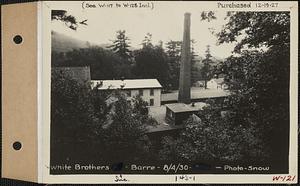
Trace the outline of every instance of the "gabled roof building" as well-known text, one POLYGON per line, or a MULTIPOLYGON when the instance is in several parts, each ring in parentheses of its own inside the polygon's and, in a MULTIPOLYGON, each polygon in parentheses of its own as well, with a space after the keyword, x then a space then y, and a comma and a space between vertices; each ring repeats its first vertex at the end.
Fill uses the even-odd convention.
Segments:
POLYGON ((92 85, 92 87, 96 87, 97 86, 99 91, 116 90, 120 90, 128 95, 128 99, 134 98, 133 97, 138 95, 142 97, 143 100, 147 102, 149 106, 155 106, 157 107, 161 105, 161 91, 162 87, 160 83, 159 83, 157 79, 127 79, 125 80, 93 80, 91 81, 92 85))

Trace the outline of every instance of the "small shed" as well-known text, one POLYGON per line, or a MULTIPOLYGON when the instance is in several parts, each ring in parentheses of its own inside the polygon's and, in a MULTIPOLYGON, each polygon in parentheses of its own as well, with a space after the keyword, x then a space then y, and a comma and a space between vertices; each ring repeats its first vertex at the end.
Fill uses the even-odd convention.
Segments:
POLYGON ((197 102, 189 104, 181 103, 166 104, 166 119, 171 123, 175 125, 180 125, 192 115, 195 114, 201 110, 202 110, 202 108, 208 104, 201 102, 197 102))

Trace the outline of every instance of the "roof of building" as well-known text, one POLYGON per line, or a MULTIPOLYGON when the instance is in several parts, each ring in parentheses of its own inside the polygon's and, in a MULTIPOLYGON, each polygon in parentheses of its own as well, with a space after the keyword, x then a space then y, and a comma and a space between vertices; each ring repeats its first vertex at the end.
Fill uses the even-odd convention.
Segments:
POLYGON ((99 90, 116 89, 136 89, 155 88, 162 88, 161 84, 159 83, 157 79, 128 79, 124 80, 92 80, 92 85, 94 88, 98 84, 102 85, 98 87, 99 90))
POLYGON ((214 81, 218 84, 223 84, 224 82, 224 78, 214 78, 209 81, 214 81))
POLYGON ((153 118, 158 122, 158 125, 148 125, 147 127, 147 131, 148 133, 157 132, 172 130, 175 130, 180 129, 184 127, 183 125, 177 125, 169 124, 167 120, 166 119, 166 107, 167 106, 163 105, 159 107, 149 107, 149 115, 153 118))
POLYGON ((188 104, 182 103, 178 103, 166 104, 166 107, 170 109, 172 111, 176 113, 181 112, 189 112, 202 110, 202 108, 208 104, 201 102, 196 102, 194 103, 188 104))
MULTIPOLYGON (((230 92, 223 89, 205 89, 198 87, 191 87, 191 99, 194 100, 201 99, 216 98, 221 97, 225 97, 230 95, 230 92)), ((174 91, 170 92, 172 93, 165 93, 161 95, 161 101, 164 102, 177 102, 178 98, 178 90, 174 91)))

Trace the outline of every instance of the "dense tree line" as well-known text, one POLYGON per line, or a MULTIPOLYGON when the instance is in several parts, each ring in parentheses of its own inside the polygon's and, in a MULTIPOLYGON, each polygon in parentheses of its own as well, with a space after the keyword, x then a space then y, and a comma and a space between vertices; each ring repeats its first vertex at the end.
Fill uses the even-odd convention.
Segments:
POLYGON ((281 162, 280 166, 287 165, 288 160, 289 140, 289 90, 290 56, 290 14, 287 12, 240 12, 229 15, 229 21, 224 30, 218 34, 220 43, 235 41, 240 33, 244 32, 246 35, 235 47, 236 56, 229 57, 225 62, 222 68, 226 75, 225 78, 230 86, 230 89, 233 94, 230 98, 229 103, 234 114, 235 122, 243 125, 246 127, 254 127, 259 130, 262 139, 266 144, 265 149, 269 151, 270 161, 277 162, 281 162))
POLYGON ((271 167, 275 170, 287 171, 289 148, 289 94, 290 30, 290 17, 288 12, 232 12, 228 16, 228 22, 218 36, 219 43, 232 42, 236 42, 235 55, 230 56, 219 67, 218 71, 224 74, 226 82, 232 94, 226 100, 220 110, 220 105, 212 103, 202 111, 198 113, 200 120, 193 120, 191 117, 186 123, 186 128, 176 140, 168 137, 164 139, 163 144, 164 148, 160 151, 161 156, 167 159, 182 160, 226 161, 241 162, 246 161, 258 163, 263 162, 273 166, 271 167), (237 38, 242 33, 246 33, 244 38, 238 42, 237 38))
MULTIPOLYGON (((164 49, 161 43, 155 46, 152 42, 152 36, 149 32, 145 37, 141 44, 142 45, 141 49, 136 49, 132 50, 130 46, 130 40, 126 35, 125 30, 119 30, 116 34, 116 38, 108 48, 104 48, 96 46, 91 46, 87 48, 76 49, 66 52, 52 52, 52 67, 61 66, 90 66, 92 79, 119 79, 124 78, 128 79, 141 78, 154 78, 159 80, 165 90, 174 90, 178 89, 181 52, 181 41, 170 41, 166 43, 166 47, 164 49)), ((202 69, 197 66, 199 62, 194 58, 197 56, 193 49, 192 54, 192 62, 193 66, 191 70, 194 78, 192 78, 193 83, 204 78, 204 71, 210 71, 210 69, 207 70, 203 67, 202 69)))
MULTIPOLYGON (((141 78, 156 78, 163 86, 164 90, 178 90, 181 49, 182 41, 168 41, 164 50, 163 48, 163 44, 161 40, 157 46, 152 43, 152 33, 147 33, 141 42, 142 48, 138 49, 132 50, 130 44, 130 38, 127 37, 125 30, 118 30, 116 33, 116 38, 112 40, 112 44, 107 48, 92 46, 88 43, 88 48, 77 49, 67 52, 56 52, 52 51, 52 66, 90 66, 92 79, 100 79, 141 78)), ((72 30, 77 30, 78 27, 82 25, 87 25, 88 20, 78 21, 77 18, 69 14, 64 10, 52 10, 51 15, 51 20, 61 21, 63 23, 72 30)), ((199 80, 203 80, 207 79, 207 74, 212 74, 215 72, 205 66, 200 68, 195 66, 198 61, 194 58, 198 55, 193 49, 194 39, 191 42, 192 53, 191 57, 192 65, 192 84, 199 80)), ((205 20, 215 19, 213 12, 206 12, 201 14, 202 19, 205 20)), ((203 59, 203 64, 206 62, 203 59)))
POLYGON ((51 78, 51 160, 52 164, 68 162, 72 163, 89 162, 115 162, 143 160, 152 155, 149 151, 151 144, 146 134, 146 126, 156 125, 156 121, 148 115, 146 104, 140 97, 136 97, 130 104, 124 94, 119 90, 112 92, 106 92, 98 91, 97 88, 91 89, 89 83, 80 83, 73 79, 67 74, 59 70, 53 70, 51 78), (108 101, 109 99, 115 101, 108 101))
POLYGON ((65 53, 61 53, 53 52, 52 55, 52 66, 90 66, 91 72, 91 79, 119 79, 123 76, 129 78, 131 77, 130 66, 126 61, 119 56, 108 50, 97 46, 95 46, 88 48, 77 49, 65 53))
POLYGON ((168 58, 166 54, 162 48, 158 46, 154 46, 151 44, 145 44, 143 48, 135 51, 135 62, 134 73, 137 78, 141 78, 146 79, 151 78, 155 78, 159 80, 163 87, 167 87, 167 85, 169 81, 169 68, 167 63, 168 58))

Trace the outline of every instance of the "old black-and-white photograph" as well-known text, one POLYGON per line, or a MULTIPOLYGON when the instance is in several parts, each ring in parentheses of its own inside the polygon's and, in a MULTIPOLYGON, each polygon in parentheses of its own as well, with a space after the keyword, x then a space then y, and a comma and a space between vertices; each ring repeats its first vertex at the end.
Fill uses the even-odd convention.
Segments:
POLYGON ((107 174, 111 173, 158 174, 174 174, 178 173, 201 174, 285 174, 289 171, 290 108, 289 100, 290 78, 290 13, 274 11, 218 11, 190 9, 170 4, 170 8, 161 9, 150 3, 126 3, 121 5, 131 7, 121 9, 93 9, 94 4, 84 4, 84 10, 78 11, 66 8, 51 10, 51 89, 50 174, 107 174))

